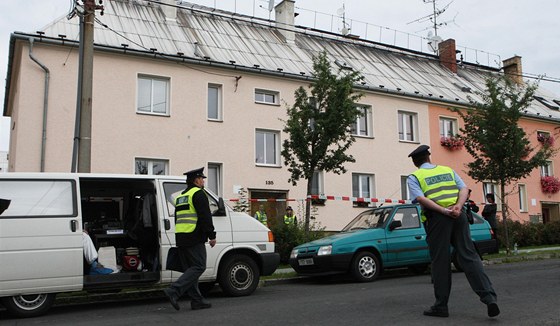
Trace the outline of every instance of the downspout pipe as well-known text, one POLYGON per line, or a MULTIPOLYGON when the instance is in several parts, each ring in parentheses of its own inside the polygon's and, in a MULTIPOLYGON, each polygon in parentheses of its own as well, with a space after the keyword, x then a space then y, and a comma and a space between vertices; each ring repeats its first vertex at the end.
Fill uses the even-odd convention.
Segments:
POLYGON ((50 70, 36 58, 33 54, 33 45, 34 39, 31 37, 29 37, 29 58, 42 68, 45 72, 45 80, 44 95, 43 108, 42 131, 41 151, 40 168, 40 172, 45 172, 45 162, 46 142, 47 122, 48 104, 49 88, 50 70))

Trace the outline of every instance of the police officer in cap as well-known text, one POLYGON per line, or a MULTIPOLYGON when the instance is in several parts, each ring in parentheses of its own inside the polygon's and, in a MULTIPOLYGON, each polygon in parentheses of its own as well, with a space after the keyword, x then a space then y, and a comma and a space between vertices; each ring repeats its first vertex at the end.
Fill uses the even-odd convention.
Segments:
POLYGON ((176 311, 180 309, 178 299, 186 292, 191 299, 191 308, 194 310, 210 308, 211 304, 203 298, 198 287, 198 280, 206 268, 207 254, 205 244, 207 240, 212 248, 216 245, 216 238, 208 198, 204 190, 204 181, 206 177, 203 173, 203 168, 185 172, 187 187, 175 200, 175 222, 176 244, 179 250, 180 260, 185 271, 171 286, 163 291, 176 311))
POLYGON ((468 189, 462 179, 449 167, 431 164, 429 146, 421 145, 408 155, 412 159, 414 164, 418 169, 408 177, 407 182, 412 199, 418 202, 422 208, 422 218, 425 223, 428 244, 432 262, 432 277, 434 286, 435 304, 423 312, 425 316, 448 317, 448 303, 451 287, 451 254, 450 245, 454 247, 458 261, 463 269, 471 287, 479 296, 481 301, 487 305, 487 312, 489 317, 496 317, 500 312, 497 303, 497 296, 488 277, 485 273, 482 264, 471 239, 469 226, 465 212, 462 208, 468 196, 468 189))

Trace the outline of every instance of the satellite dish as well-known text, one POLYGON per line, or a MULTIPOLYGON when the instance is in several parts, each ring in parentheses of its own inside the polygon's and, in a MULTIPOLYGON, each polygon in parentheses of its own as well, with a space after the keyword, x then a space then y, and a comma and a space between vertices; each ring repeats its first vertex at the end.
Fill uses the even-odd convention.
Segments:
POLYGON ((345 12, 345 10, 343 6, 341 9, 340 7, 337 11, 337 15, 339 16, 343 16, 345 12))
POLYGON ((429 39, 432 38, 433 34, 432 30, 431 32, 430 30, 427 35, 428 40, 429 39))
POLYGON ((345 26, 345 28, 344 26, 341 30, 341 34, 344 35, 348 35, 350 31, 350 29, 345 26))

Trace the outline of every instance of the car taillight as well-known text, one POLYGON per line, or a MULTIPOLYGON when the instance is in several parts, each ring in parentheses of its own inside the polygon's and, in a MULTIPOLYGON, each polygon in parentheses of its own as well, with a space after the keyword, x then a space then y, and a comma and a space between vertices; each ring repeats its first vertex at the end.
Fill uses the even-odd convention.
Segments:
POLYGON ((272 232, 273 231, 268 231, 268 241, 270 242, 274 242, 274 236, 272 232))

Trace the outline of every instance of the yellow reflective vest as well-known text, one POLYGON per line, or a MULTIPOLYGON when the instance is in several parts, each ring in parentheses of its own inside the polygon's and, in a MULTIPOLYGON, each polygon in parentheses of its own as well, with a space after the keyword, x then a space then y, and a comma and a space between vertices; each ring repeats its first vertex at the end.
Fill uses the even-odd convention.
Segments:
POLYGON ((285 215, 284 218, 284 222, 287 226, 288 225, 294 224, 295 218, 295 216, 294 215, 290 216, 285 215))
POLYGON ((201 188, 193 187, 186 192, 178 196, 175 200, 176 227, 175 230, 176 233, 192 233, 196 228, 197 223, 198 219, 197 213, 192 201, 192 197, 196 192, 201 190, 201 188))
MULTIPOLYGON (((413 174, 418 180, 425 197, 434 201, 440 206, 446 208, 455 204, 457 201, 459 189, 455 180, 455 174, 451 168, 444 166, 435 166, 434 168, 428 169, 418 169, 413 174)), ((424 214, 422 214, 422 221, 426 220, 424 214)))
POLYGON ((258 211, 256 213, 257 220, 261 222, 262 224, 267 225, 267 217, 266 212, 260 213, 262 212, 258 211))

